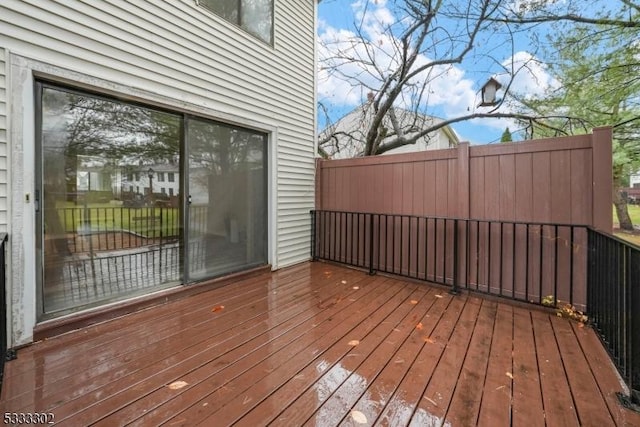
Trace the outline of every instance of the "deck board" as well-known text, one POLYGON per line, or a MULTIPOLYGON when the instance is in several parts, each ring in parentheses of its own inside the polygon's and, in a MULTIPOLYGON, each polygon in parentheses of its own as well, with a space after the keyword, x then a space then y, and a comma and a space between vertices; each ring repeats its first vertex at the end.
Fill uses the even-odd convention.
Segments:
MULTIPOLYGON (((514 323, 512 306, 503 304, 497 304, 493 327, 493 334, 489 344, 490 352, 484 383, 477 388, 482 390, 481 403, 481 409, 478 414, 477 425, 482 426, 509 425, 512 417, 512 395, 514 387, 514 381, 510 376, 519 376, 514 367, 513 363, 515 346, 514 339, 514 323)), ((529 346, 528 350, 533 349, 529 346)))
POLYGON ((243 279, 224 286, 39 342, 18 351, 18 359, 7 362, 0 405, 5 412, 53 412, 57 425, 237 425, 357 425, 356 418, 365 417, 368 425, 474 425, 501 426, 640 425, 640 415, 619 406, 615 394, 623 389, 607 354, 593 330, 536 308, 528 308, 470 294, 449 295, 445 289, 318 262, 304 264, 243 279), (175 390, 167 386, 181 380, 187 385, 175 390))

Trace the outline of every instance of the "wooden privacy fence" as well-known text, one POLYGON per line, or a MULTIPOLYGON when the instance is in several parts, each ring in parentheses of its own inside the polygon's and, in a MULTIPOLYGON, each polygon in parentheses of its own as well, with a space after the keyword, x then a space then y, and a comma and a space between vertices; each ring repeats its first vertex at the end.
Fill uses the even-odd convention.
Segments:
POLYGON ((610 233, 612 224, 612 175, 611 128, 597 128, 593 134, 496 145, 472 146, 464 143, 453 149, 339 160, 319 160, 316 169, 316 209, 361 212, 466 218, 505 221, 588 224, 610 233))
POLYGON ((539 302, 547 294, 572 303, 583 310, 586 306, 587 226, 610 233, 612 226, 612 128, 597 128, 593 134, 490 146, 470 146, 465 143, 454 149, 341 160, 318 160, 316 172, 316 223, 313 248, 317 257, 361 259, 369 268, 452 285, 455 277, 463 277, 469 286, 485 291, 524 300, 539 302))

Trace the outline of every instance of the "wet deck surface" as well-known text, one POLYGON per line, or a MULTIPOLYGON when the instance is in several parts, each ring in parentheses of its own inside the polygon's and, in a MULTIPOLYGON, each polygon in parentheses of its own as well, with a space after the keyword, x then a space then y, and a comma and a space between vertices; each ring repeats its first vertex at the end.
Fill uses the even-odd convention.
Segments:
POLYGON ((51 412, 57 425, 216 425, 331 425, 570 426, 640 425, 640 416, 619 406, 614 393, 622 390, 608 356, 592 330, 549 313, 465 294, 453 297, 441 288, 378 276, 323 263, 308 263, 253 278, 38 343, 18 351, 18 359, 7 363, 0 404, 3 412, 51 412))

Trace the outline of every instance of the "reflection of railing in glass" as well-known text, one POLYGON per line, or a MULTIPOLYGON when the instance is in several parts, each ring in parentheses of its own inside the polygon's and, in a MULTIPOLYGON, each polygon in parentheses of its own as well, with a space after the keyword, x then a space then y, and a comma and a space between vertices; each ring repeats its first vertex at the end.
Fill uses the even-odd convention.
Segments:
POLYGON ((101 207, 84 204, 55 209, 64 232, 64 236, 52 236, 50 244, 64 242, 65 248, 63 253, 51 246, 45 246, 45 250, 49 255, 45 267, 44 299, 46 312, 58 311, 80 305, 85 305, 126 294, 134 295, 162 284, 176 283, 181 279, 179 238, 181 228, 179 209, 167 207, 153 207, 133 208, 118 206, 101 207))
MULTIPOLYGON (((163 207, 148 207, 134 208, 119 206, 104 206, 74 205, 56 209, 65 234, 63 238, 51 239, 51 246, 54 240, 65 242, 67 255, 50 258, 46 265, 45 310, 51 312, 119 297, 125 293, 131 295, 141 294, 163 283, 180 283, 183 279, 180 238, 182 225, 179 208, 163 207)), ((192 269, 203 268, 207 254, 212 243, 207 228, 207 218, 208 206, 191 205, 189 210, 190 220, 189 262, 192 269)), ((229 248, 224 239, 216 245, 219 265, 237 265, 244 254, 229 248)), ((54 253, 56 249, 49 247, 49 253, 54 253)))

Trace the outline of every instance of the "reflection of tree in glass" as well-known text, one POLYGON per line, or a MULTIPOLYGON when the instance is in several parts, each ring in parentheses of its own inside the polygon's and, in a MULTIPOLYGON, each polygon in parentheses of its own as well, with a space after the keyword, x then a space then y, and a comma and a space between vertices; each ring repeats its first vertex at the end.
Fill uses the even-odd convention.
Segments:
POLYGON ((182 124, 181 116, 114 101, 51 88, 44 88, 42 94, 42 133, 44 226, 46 239, 52 240, 56 253, 62 256, 69 254, 65 227, 61 220, 58 209, 67 201, 78 199, 77 180, 79 168, 87 168, 108 176, 118 169, 124 173, 133 169, 138 170, 142 165, 160 164, 177 164, 179 157, 179 147, 182 124))
POLYGON ((264 137, 251 132, 244 131, 234 128, 209 122, 192 120, 189 124, 190 167, 206 169, 209 174, 220 175, 247 168, 251 161, 261 161, 260 157, 253 159, 256 148, 260 149, 264 137))
POLYGON ((272 24, 273 20, 272 15, 272 0, 244 0, 242 3, 241 13, 242 11, 241 24, 244 29, 263 40, 268 42, 272 42, 272 24))
POLYGON ((231 22, 237 23, 238 19, 238 1, 222 0, 200 0, 201 4, 212 11, 218 15, 231 22))

